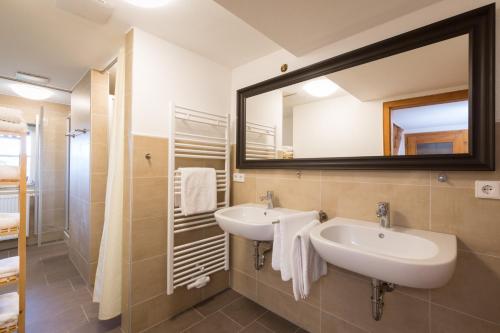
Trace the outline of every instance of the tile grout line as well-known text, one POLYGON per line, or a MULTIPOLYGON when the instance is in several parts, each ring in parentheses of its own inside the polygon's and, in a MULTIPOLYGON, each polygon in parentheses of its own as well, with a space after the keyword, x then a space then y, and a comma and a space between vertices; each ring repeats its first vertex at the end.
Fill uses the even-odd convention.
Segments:
MULTIPOLYGON (((251 322, 245 326, 244 325, 240 331, 241 331, 247 328, 258 321, 261 318, 270 311, 262 307, 265 311, 259 316, 251 322)), ((269 328, 265 325, 260 323, 257 324, 259 324, 267 329, 272 332, 274 332, 273 330, 269 328)))
POLYGON ((233 319, 229 316, 225 314, 225 313, 221 311, 221 309, 213 313, 216 314, 218 312, 225 317, 229 319, 233 322, 237 324, 241 329, 237 331, 240 331, 243 327, 244 329, 243 325, 240 324, 233 319))
POLYGON ((471 318, 488 323, 489 323, 495 326, 500 327, 500 323, 497 323, 490 320, 479 317, 453 308, 451 308, 449 307, 441 304, 435 303, 431 301, 431 305, 434 305, 448 310, 453 312, 458 313, 471 318))

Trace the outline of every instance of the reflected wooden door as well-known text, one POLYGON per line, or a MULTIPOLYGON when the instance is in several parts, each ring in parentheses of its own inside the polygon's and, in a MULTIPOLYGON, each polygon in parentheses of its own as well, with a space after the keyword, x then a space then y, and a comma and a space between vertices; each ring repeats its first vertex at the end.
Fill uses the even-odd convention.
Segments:
POLYGON ((405 151, 406 155, 418 155, 441 154, 463 154, 468 153, 468 130, 456 130, 454 131, 433 132, 406 134, 405 137, 405 151))

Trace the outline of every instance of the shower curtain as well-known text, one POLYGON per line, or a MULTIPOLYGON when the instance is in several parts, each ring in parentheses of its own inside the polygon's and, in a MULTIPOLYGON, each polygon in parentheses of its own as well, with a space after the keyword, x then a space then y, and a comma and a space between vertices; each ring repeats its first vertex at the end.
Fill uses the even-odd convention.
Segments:
POLYGON ((124 128, 125 58, 125 53, 123 47, 119 52, 117 63, 114 109, 111 118, 109 141, 108 170, 105 203, 105 215, 95 282, 93 300, 99 304, 99 311, 98 318, 103 321, 117 316, 121 314, 122 270, 122 231, 123 225, 122 221, 123 193, 124 135, 124 128))

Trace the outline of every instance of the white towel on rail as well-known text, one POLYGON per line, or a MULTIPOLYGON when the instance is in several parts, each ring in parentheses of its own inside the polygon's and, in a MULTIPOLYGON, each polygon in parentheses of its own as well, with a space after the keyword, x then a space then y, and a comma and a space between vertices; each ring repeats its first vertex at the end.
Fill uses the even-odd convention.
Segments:
POLYGON ((20 176, 20 171, 18 166, 2 165, 0 165, 0 179, 5 180, 18 180, 20 176))
POLYGON ((215 168, 179 168, 181 176, 180 188, 181 200, 181 210, 184 215, 191 215, 210 211, 214 211, 217 207, 217 181, 215 168))
POLYGON ((19 134, 26 133, 27 131, 27 127, 26 123, 14 123, 1 120, 0 121, 0 131, 4 131, 17 133, 19 134))
MULTIPOLYGON (((292 272, 291 261, 297 259, 292 257, 292 243, 295 236, 300 229, 310 222, 318 218, 318 211, 310 211, 308 212, 303 212, 281 216, 280 218, 278 235, 274 234, 274 239, 278 238, 278 246, 276 249, 273 241, 273 260, 275 257, 274 251, 279 251, 279 265, 281 273, 281 277, 283 281, 289 281, 292 277, 292 272)), ((277 264, 272 264, 273 268, 277 266, 277 264)))
POLYGON ((295 300, 305 299, 309 296, 312 284, 327 273, 327 264, 319 255, 314 248, 309 237, 311 229, 320 224, 319 220, 313 220, 300 229, 293 239, 292 248, 292 258, 291 262, 292 270, 292 283, 295 300))
POLYGON ((0 106, 0 120, 13 123, 23 123, 24 121, 22 114, 22 111, 15 109, 0 106))
POLYGON ((19 257, 17 256, 13 256, 15 257, 10 257, 3 259, 0 260, 0 278, 8 277, 10 276, 17 275, 19 272, 19 257))
POLYGON ((19 223, 20 217, 19 213, 0 213, 0 229, 11 228, 18 226, 19 226, 19 223))
POLYGON ((18 320, 19 308, 19 297, 17 292, 13 292, 0 295, 0 328, 11 326, 16 324, 18 320))

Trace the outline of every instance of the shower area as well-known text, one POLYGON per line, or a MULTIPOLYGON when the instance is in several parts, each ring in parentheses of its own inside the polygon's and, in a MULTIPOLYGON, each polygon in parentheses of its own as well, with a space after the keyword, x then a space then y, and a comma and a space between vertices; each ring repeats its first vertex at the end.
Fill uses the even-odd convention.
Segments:
MULTIPOLYGON (((64 240, 69 226, 68 213, 69 140, 66 135, 70 125, 70 105, 45 102, 38 102, 17 97, 0 95, 0 106, 21 110, 28 125, 29 133, 27 137, 27 214, 26 218, 27 246, 41 246, 45 244, 64 240)), ((5 136, 0 136, 0 165, 17 165, 20 151, 20 138, 5 136)), ((0 189, 0 212, 18 212, 18 188, 5 186, 0 189)), ((0 249, 15 247, 16 239, 9 240, 7 235, 0 243, 0 249)))

